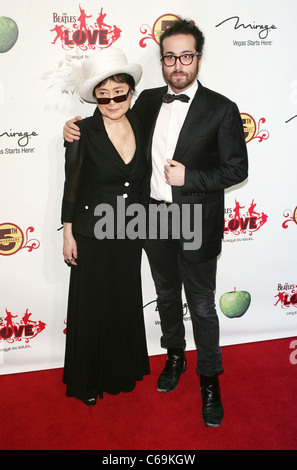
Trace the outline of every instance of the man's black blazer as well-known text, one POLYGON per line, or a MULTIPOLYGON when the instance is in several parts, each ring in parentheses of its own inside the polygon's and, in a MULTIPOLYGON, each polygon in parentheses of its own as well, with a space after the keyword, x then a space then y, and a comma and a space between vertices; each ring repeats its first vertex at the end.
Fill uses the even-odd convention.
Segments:
MULTIPOLYGON (((191 261, 204 261, 213 258, 220 254, 224 229, 224 189, 244 181, 248 174, 248 166, 247 151, 242 122, 239 111, 235 103, 223 96, 206 88, 199 82, 198 89, 189 109, 187 116, 179 136, 173 159, 185 165, 185 181, 184 186, 172 187, 173 201, 181 207, 185 204, 193 205, 202 203, 202 246, 197 250, 184 250, 183 255, 191 261)), ((150 167, 145 183, 144 194, 147 201, 149 200, 151 167, 151 154, 152 140, 157 117, 162 104, 162 97, 167 91, 167 86, 159 88, 145 90, 141 93, 133 108, 141 119, 142 129, 144 133, 144 147, 150 167)))

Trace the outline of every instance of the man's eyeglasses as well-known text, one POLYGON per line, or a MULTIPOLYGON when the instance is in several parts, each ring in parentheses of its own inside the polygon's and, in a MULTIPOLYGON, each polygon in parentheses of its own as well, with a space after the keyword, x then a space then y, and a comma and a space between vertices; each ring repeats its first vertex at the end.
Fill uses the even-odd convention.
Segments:
POLYGON ((129 90, 127 94, 123 95, 119 95, 112 98, 107 98, 103 97, 99 98, 96 98, 98 104, 100 104, 104 105, 109 104, 111 100, 112 100, 117 103, 119 103, 123 102, 127 100, 130 92, 132 90, 129 90))
POLYGON ((194 56, 198 56, 202 53, 198 52, 195 52, 197 53, 193 53, 183 54, 179 56, 169 55, 162 56, 162 60, 165 66, 170 67, 174 66, 176 63, 177 59, 179 59, 180 63, 185 66, 190 65, 192 64, 194 56))

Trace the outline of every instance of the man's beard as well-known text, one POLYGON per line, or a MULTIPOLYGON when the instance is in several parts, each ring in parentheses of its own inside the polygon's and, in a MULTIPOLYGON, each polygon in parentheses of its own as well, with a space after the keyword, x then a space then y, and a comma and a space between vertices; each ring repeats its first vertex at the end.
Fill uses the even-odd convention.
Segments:
POLYGON ((179 71, 175 71, 171 73, 166 76, 163 69, 163 76, 167 84, 179 90, 182 90, 189 87, 195 80, 198 74, 198 66, 195 72, 187 73, 182 71, 178 73, 183 75, 178 77, 174 77, 178 72, 179 71))

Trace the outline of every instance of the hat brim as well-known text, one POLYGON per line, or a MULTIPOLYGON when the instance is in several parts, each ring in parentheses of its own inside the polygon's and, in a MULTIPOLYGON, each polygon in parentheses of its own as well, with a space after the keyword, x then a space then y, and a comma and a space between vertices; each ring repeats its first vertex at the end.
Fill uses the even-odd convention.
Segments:
POLYGON ((92 103, 96 103, 96 100, 93 95, 93 91, 97 84, 106 79, 112 76, 117 74, 124 73, 131 75, 134 79, 135 83, 135 87, 138 84, 142 76, 142 67, 137 64, 128 64, 127 66, 115 67, 107 72, 98 75, 87 80, 79 86, 79 93, 82 99, 87 102, 92 103))

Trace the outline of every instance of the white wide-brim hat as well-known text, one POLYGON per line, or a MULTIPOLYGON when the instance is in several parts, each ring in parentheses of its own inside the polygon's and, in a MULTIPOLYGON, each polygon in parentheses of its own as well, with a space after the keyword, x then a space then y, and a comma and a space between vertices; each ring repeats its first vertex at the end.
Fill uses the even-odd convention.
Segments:
POLYGON ((118 48, 111 48, 109 49, 104 49, 89 56, 83 63, 82 67, 85 80, 79 87, 79 94, 83 100, 91 103, 95 103, 97 102, 93 95, 93 91, 96 85, 102 81, 116 74, 125 73, 131 75, 135 81, 135 85, 139 84, 142 74, 142 67, 137 64, 128 64, 127 58, 122 50, 118 48))

